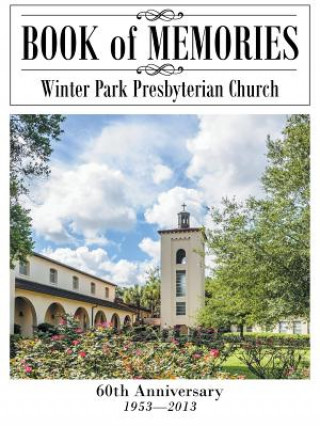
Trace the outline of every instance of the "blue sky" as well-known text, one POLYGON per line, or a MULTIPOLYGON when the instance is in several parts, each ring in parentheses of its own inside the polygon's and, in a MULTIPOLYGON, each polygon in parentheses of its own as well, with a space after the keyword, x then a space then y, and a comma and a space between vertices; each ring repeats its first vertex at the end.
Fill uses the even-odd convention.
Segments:
POLYGON ((159 263, 159 238, 157 229, 176 227, 177 213, 184 201, 191 213, 192 225, 210 225, 210 219, 206 206, 217 206, 224 196, 243 198, 261 193, 259 179, 266 165, 266 138, 269 133, 272 138, 280 137, 286 118, 282 115, 211 115, 206 116, 186 115, 68 115, 63 125, 64 133, 60 142, 54 144, 54 151, 50 161, 51 173, 50 178, 36 179, 31 184, 29 205, 33 221, 33 231, 36 251, 125 286, 144 282, 146 271, 159 263))

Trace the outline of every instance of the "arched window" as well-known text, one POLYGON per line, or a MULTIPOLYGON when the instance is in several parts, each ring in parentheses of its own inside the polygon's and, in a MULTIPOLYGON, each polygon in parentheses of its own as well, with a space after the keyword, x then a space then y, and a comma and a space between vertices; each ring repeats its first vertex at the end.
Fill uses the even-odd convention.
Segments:
POLYGON ((185 264, 186 262, 186 254, 185 250, 181 249, 179 249, 176 254, 176 264, 185 264))
POLYGON ((79 307, 76 311, 74 315, 74 317, 78 322, 80 327, 84 329, 87 329, 89 326, 89 316, 87 310, 82 307, 79 307))
POLYGON ((130 327, 131 325, 131 319, 129 315, 127 315, 124 320, 124 326, 126 327, 130 327))
POLYGON ((111 319, 111 324, 113 328, 117 330, 120 329, 120 320, 119 316, 115 313, 115 315, 114 313, 111 319))
POLYGON ((33 330, 37 324, 37 319, 35 310, 33 305, 30 300, 24 297, 15 297, 15 318, 14 323, 20 326, 20 331, 21 335, 25 337, 29 337, 33 335, 33 330))
POLYGON ((46 312, 45 317, 45 322, 56 326, 60 324, 61 320, 65 314, 65 311, 62 305, 59 303, 53 302, 55 303, 51 303, 46 312))
POLYGON ((103 311, 99 310, 96 314, 94 324, 96 328, 99 327, 105 327, 106 325, 106 321, 107 321, 105 313, 103 311))

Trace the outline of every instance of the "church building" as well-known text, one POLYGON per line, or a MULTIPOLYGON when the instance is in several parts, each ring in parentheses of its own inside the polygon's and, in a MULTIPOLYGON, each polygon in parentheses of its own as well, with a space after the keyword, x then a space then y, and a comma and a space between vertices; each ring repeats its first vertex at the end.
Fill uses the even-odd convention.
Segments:
POLYGON ((116 329, 131 325, 135 322, 138 312, 136 308, 128 305, 116 299, 115 291, 116 285, 111 282, 37 253, 33 253, 26 262, 19 262, 11 272, 11 317, 10 334, 18 331, 24 336, 31 336, 40 324, 46 323, 57 326, 65 314, 71 315, 78 319, 80 328, 86 329, 103 324, 110 324, 116 329))
MULTIPOLYGON (((31 336, 40 323, 58 324, 64 314, 69 314, 78 318, 81 327, 85 329, 106 323, 110 324, 117 329, 131 325, 141 317, 141 311, 131 305, 125 304, 115 296, 116 284, 62 263, 40 254, 33 253, 26 262, 19 262, 11 272, 11 334, 16 328, 24 336, 31 336)), ((190 226, 190 213, 186 211, 186 205, 182 204, 182 210, 178 214, 178 222, 175 228, 160 230, 161 256, 161 299, 160 318, 150 318, 150 313, 147 309, 143 316, 145 323, 165 329, 179 326, 182 331, 187 331, 191 327, 197 326, 197 317, 199 310, 205 305, 205 275, 204 242, 202 228, 190 226)), ((295 319, 290 321, 284 319, 275 327, 274 332, 291 333, 308 333, 309 324, 305 319, 295 319)), ((262 329, 258 325, 246 330, 258 331, 262 329)), ((231 326, 231 330, 237 330, 236 326, 231 326)))

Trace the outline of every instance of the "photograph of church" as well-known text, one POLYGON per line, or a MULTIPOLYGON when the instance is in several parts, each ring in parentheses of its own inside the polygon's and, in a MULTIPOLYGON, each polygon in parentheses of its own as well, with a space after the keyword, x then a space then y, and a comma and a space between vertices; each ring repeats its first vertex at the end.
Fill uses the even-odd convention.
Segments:
POLYGON ((11 119, 10 226, 10 327, 13 377, 43 378, 101 378, 190 378, 232 377, 234 359, 240 360, 239 371, 255 378, 304 378, 308 375, 310 286, 309 257, 310 190, 309 115, 180 116, 108 115, 13 115, 11 119), (50 355, 53 350, 60 362, 56 369, 52 369, 50 355), (35 347, 29 362, 25 362, 30 344, 35 347), (49 363, 37 363, 36 352, 49 363), (272 360, 273 366, 260 367, 267 360, 272 360), (262 355, 259 362, 255 351, 262 355), (295 364, 294 371, 286 369, 295 364))

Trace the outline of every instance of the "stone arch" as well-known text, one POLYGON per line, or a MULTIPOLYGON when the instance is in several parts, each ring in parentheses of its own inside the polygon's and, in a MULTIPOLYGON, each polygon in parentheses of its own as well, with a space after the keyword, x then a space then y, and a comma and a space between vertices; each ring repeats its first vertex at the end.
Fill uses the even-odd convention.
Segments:
POLYGON ((79 308, 75 311, 74 318, 78 320, 79 324, 79 327, 83 328, 81 329, 85 329, 89 328, 90 324, 89 321, 89 317, 88 313, 86 309, 82 307, 77 307, 79 308))
POLYGON ((107 319, 105 313, 101 310, 100 310, 96 313, 94 323, 95 328, 96 327, 100 326, 104 326, 105 323, 106 325, 107 319))
POLYGON ((119 330, 121 325, 120 323, 120 319, 118 314, 114 313, 112 316, 111 320, 111 324, 113 328, 119 330))
POLYGON ((176 264, 186 264, 186 259, 187 261, 186 255, 186 251, 183 249, 179 249, 176 253, 176 264))
POLYGON ((37 326, 37 318, 35 309, 33 305, 30 300, 24 297, 15 297, 15 318, 14 322, 21 327, 21 335, 25 337, 32 336, 34 328, 37 326))
POLYGON ((61 321, 61 320, 66 313, 64 308, 63 307, 60 303, 55 302, 50 304, 46 312, 45 317, 45 322, 55 326, 58 326, 61 321))
POLYGON ((124 319, 124 321, 123 326, 126 327, 131 327, 131 317, 128 315, 126 315, 124 319))

